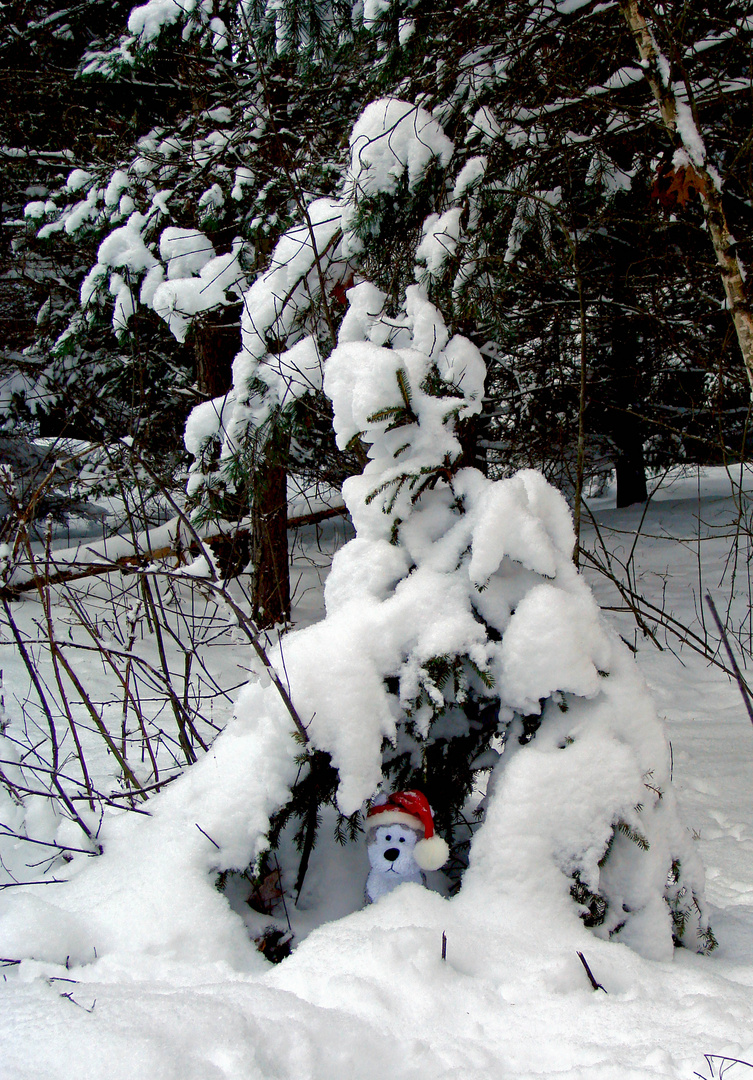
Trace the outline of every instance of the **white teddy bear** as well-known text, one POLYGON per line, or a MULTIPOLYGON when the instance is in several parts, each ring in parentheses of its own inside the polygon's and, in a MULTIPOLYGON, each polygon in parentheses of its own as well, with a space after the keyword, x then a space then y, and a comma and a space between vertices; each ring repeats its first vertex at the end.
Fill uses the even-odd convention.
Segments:
POLYGON ((389 892, 402 882, 426 883, 423 871, 438 870, 447 860, 450 852, 445 841, 434 833, 432 811, 424 795, 417 791, 405 791, 379 797, 368 812, 366 823, 367 833, 367 848, 371 869, 366 882, 366 902, 371 903, 389 892))

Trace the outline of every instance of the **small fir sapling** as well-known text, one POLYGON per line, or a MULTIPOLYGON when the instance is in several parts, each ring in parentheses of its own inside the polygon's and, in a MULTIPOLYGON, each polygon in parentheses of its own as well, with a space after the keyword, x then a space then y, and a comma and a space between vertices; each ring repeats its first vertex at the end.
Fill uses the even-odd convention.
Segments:
MULTIPOLYGON (((714 946, 703 908, 701 867, 677 815, 668 777, 666 742, 641 679, 623 644, 605 626, 590 591, 572 564, 573 529, 566 501, 538 473, 529 470, 495 482, 463 464, 458 428, 481 407, 485 365, 472 343, 450 332, 420 286, 410 287, 401 313, 388 317, 386 295, 366 281, 349 290, 350 307, 324 374, 340 446, 359 438, 368 449, 364 473, 346 481, 343 491, 358 535, 336 555, 325 589, 326 619, 285 638, 284 664, 297 700, 306 704, 311 751, 304 755, 297 790, 315 773, 314 752, 324 760, 331 779, 321 790, 350 819, 383 783, 387 787, 422 787, 436 809, 439 828, 450 838, 480 770, 499 758, 488 785, 486 817, 471 849, 469 881, 518 882, 525 893, 552 890, 591 926, 652 956, 666 956, 674 940, 702 950, 714 946)), ((311 787, 311 820, 316 822, 317 783, 311 787)))
MULTIPOLYGON (((332 401, 336 438, 341 449, 358 443, 368 456, 363 472, 345 481, 343 492, 357 536, 336 555, 325 589, 326 619, 285 639, 285 664, 296 699, 306 703, 311 746, 338 778, 324 785, 325 797, 351 820, 380 787, 423 789, 435 809, 439 828, 451 839, 480 773, 498 759, 488 785, 485 822, 472 844, 469 880, 523 881, 523 891, 554 891, 599 934, 621 940, 650 955, 665 956, 676 941, 704 951, 715 944, 703 908, 703 869, 678 818, 669 780, 666 740, 633 660, 604 622, 593 597, 572 563, 574 536, 570 512, 563 497, 533 470, 496 482, 464 463, 462 429, 481 411, 486 369, 481 354, 467 338, 452 334, 422 284, 408 285, 402 305, 363 279, 347 292, 349 306, 324 372, 324 391, 332 401)), ((411 158, 396 159, 394 133, 409 109, 394 118, 387 107, 367 112, 365 177, 354 136, 350 207, 344 215, 343 250, 356 251, 368 225, 368 212, 380 213, 379 192, 396 190, 411 158), (373 150, 382 117, 385 155, 373 150)), ((429 124, 420 131, 446 165, 452 153, 429 124)), ((312 753, 302 763, 303 779, 315 772, 312 753)), ((309 861, 315 827, 305 842, 309 861)))

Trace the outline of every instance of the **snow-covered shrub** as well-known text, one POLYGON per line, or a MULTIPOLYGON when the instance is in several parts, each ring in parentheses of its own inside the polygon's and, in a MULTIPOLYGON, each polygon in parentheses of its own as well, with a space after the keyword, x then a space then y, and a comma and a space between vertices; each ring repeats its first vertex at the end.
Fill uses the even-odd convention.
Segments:
MULTIPOLYGON (((295 699, 306 718, 311 749, 328 754, 337 772, 336 805, 345 816, 356 814, 380 785, 424 787, 444 828, 450 832, 481 768, 498 759, 489 784, 487 818, 471 848, 471 878, 490 879, 518 905, 550 892, 597 930, 653 956, 668 955, 673 939, 703 949, 714 945, 703 910, 703 874, 679 820, 669 782, 667 744, 637 669, 623 644, 605 625, 589 589, 572 564, 573 530, 565 500, 538 474, 528 470, 496 483, 463 464, 459 429, 480 407, 485 365, 470 341, 448 333, 439 313, 415 286, 398 318, 383 315, 384 295, 365 282, 350 291, 351 307, 324 376, 341 445, 358 436, 368 445, 369 463, 343 490, 358 536, 337 554, 325 591, 327 618, 285 640, 284 661, 295 699)), ((256 689, 241 695, 238 711, 259 707, 256 689)))
MULTIPOLYGON (((703 910, 703 873, 677 817, 669 782, 667 745, 639 675, 622 645, 603 623, 595 601, 571 562, 575 537, 564 499, 533 470, 496 482, 468 466, 464 448, 473 417, 481 411, 486 364, 471 342, 451 331, 421 285, 409 285, 396 313, 395 297, 363 279, 348 292, 349 309, 340 328, 337 347, 324 364, 324 390, 332 401, 338 446, 366 448, 368 463, 342 490, 358 535, 336 557, 325 591, 327 619, 287 638, 276 660, 284 667, 310 740, 290 800, 275 818, 273 837, 291 816, 300 817, 303 873, 316 832, 316 808, 330 801, 350 822, 381 784, 424 788, 445 830, 452 830, 479 774, 499 758, 490 782, 486 823, 471 853, 470 879, 519 881, 518 897, 552 893, 595 928, 653 955, 665 955, 674 939, 702 949, 714 945, 703 910)), ((416 187, 434 158, 448 167, 454 149, 433 119, 394 99, 370 106, 354 129, 342 203, 343 250, 355 264, 368 256, 380 231, 386 196, 416 187)), ((460 238, 459 216, 449 219, 441 201, 415 233, 418 278, 436 275, 460 238)), ((258 686, 241 694, 238 711, 261 708, 258 686)), ((454 187, 467 188, 462 170, 454 187)))

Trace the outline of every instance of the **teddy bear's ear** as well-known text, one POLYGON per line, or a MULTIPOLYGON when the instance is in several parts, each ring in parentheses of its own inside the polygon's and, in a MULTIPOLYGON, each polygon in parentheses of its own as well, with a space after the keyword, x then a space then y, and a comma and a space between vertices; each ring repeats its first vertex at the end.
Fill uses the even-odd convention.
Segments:
POLYGON ((447 861, 449 857, 449 848, 446 842, 436 834, 431 837, 419 840, 413 850, 413 856, 420 869, 428 872, 440 869, 447 861))

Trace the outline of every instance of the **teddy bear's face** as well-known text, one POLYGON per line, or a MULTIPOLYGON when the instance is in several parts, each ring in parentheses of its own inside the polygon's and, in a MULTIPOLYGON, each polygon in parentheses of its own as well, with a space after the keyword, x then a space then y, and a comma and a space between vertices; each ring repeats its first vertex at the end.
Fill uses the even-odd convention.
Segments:
POLYGON ((393 824, 376 827, 370 834, 367 847, 370 864, 373 869, 382 874, 388 874, 403 877, 415 874, 418 868, 413 856, 413 851, 419 838, 418 833, 410 827, 400 824, 393 824))

